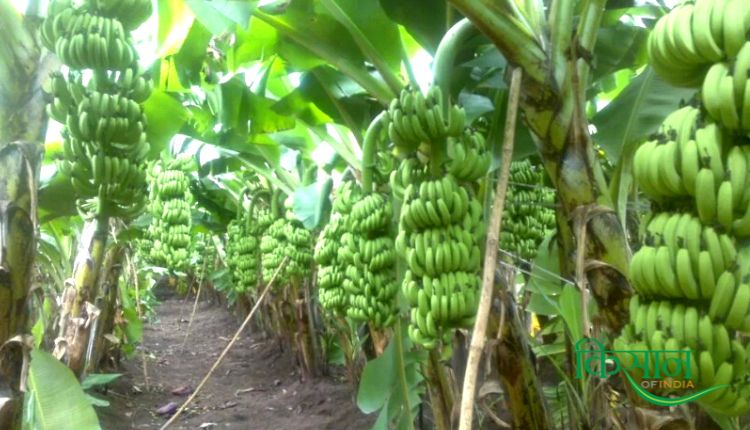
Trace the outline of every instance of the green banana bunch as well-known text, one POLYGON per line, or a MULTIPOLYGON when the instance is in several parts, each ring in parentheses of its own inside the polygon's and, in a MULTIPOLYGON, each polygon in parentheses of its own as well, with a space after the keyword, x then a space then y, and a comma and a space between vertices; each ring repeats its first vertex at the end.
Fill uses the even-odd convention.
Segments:
POLYGON ((287 211, 284 218, 280 218, 274 221, 264 232, 260 242, 262 271, 263 279, 267 284, 286 256, 289 256, 289 260, 284 269, 279 273, 276 285, 284 285, 293 278, 301 278, 307 276, 311 272, 313 260, 312 235, 296 217, 290 209, 291 201, 287 200, 287 211))
POLYGON ((152 247, 149 254, 149 259, 152 265, 181 270, 185 269, 189 263, 190 254, 192 219, 192 213, 191 206, 193 198, 189 188, 189 180, 184 170, 172 170, 167 167, 182 166, 185 161, 169 161, 155 164, 151 172, 151 185, 148 208, 153 220, 148 230, 147 234, 152 242, 152 247))
POLYGON ((441 89, 436 86, 431 86, 425 96, 420 90, 407 87, 401 91, 400 96, 392 101, 386 113, 386 119, 388 134, 391 140, 397 147, 407 151, 415 150, 423 143, 429 143, 450 136, 460 136, 466 124, 466 115, 464 109, 456 105, 446 107, 441 89))
POLYGON ((698 129, 700 122, 699 109, 692 106, 685 106, 667 116, 656 135, 639 147, 633 159, 634 176, 642 190, 652 199, 659 200, 666 198, 682 197, 695 195, 695 180, 704 160, 715 165, 721 165, 721 151, 723 139, 715 124, 708 122, 698 129))
POLYGON ((316 245, 314 258, 318 264, 317 281, 319 300, 323 308, 339 316, 346 316, 350 303, 350 295, 352 291, 359 291, 356 284, 362 277, 354 264, 354 258, 355 246, 353 245, 349 219, 353 207, 360 198, 360 193, 352 181, 346 181, 336 192, 332 205, 333 209, 331 220, 324 228, 316 245))
MULTIPOLYGON (((746 35, 750 26, 750 4, 742 0, 696 0, 692 2, 682 2, 658 20, 650 36, 647 44, 649 61, 656 72, 666 81, 676 86, 697 87, 701 85, 708 69, 711 65, 725 60, 738 58, 739 54, 746 43, 746 35)), ((725 90, 730 92, 730 85, 725 85, 725 90)))
MULTIPOLYGON (((260 243, 262 274, 263 283, 269 283, 276 270, 282 263, 285 257, 286 245, 286 239, 285 234, 287 221, 283 218, 278 218, 267 228, 262 237, 260 243)), ((276 285, 285 285, 289 278, 287 274, 288 270, 284 268, 277 276, 276 285)))
MULTIPOLYGON (((122 16, 114 13, 103 14, 89 1, 74 6, 70 0, 52 1, 40 30, 42 43, 59 57, 69 69, 66 73, 53 72, 45 86, 52 99, 46 110, 51 118, 63 124, 64 158, 58 164, 58 171, 69 178, 78 197, 77 206, 81 215, 88 218, 95 216, 133 218, 139 215, 146 206, 146 182, 145 161, 150 149, 146 136, 147 119, 141 105, 149 96, 153 86, 149 77, 138 68, 136 53, 132 45, 129 32, 132 28, 123 26, 122 16), (83 71, 93 69, 92 77, 84 84, 83 71)), ((137 26, 150 15, 152 8, 143 6, 138 12, 144 18, 131 23, 137 26)))
POLYGON ((409 184, 405 190, 404 199, 399 222, 399 233, 395 242, 395 249, 409 264, 402 286, 402 291, 411 306, 411 323, 408 330, 411 339, 427 348, 434 348, 438 341, 449 339, 452 329, 471 326, 477 305, 480 280, 481 254, 479 243, 483 228, 482 221, 483 212, 481 203, 466 186, 460 185, 450 173, 440 178, 409 184))
POLYGON ((470 129, 466 128, 459 137, 449 137, 447 140, 447 152, 448 160, 446 168, 448 172, 460 181, 472 182, 480 179, 487 175, 492 161, 492 155, 487 151, 484 137, 479 133, 470 129))
POLYGON ((314 258, 318 266, 317 277, 317 284, 320 304, 323 308, 338 315, 345 315, 348 303, 347 296, 343 291, 341 287, 344 277, 345 265, 341 264, 338 254, 340 245, 339 241, 344 231, 345 220, 340 216, 334 217, 330 221, 323 229, 315 247, 314 258))
POLYGON ((257 283, 258 277, 258 270, 260 261, 259 244, 259 240, 257 236, 251 233, 250 223, 252 222, 249 213, 245 212, 240 218, 231 221, 227 227, 227 265, 231 273, 235 294, 240 295, 253 291, 257 283))
MULTIPOLYGON (((698 389, 727 384, 728 388, 712 392, 698 401, 707 410, 728 416, 740 415, 749 412, 750 385, 746 379, 748 345, 738 337, 738 332, 750 332, 750 249, 743 241, 750 235, 750 197, 748 175, 750 149, 740 135, 750 130, 750 108, 746 109, 746 95, 750 101, 750 88, 746 84, 750 67, 750 46, 745 38, 750 24, 750 3, 739 0, 698 0, 683 3, 659 20, 649 40, 649 56, 654 69, 665 79, 675 85, 701 86, 700 106, 685 106, 676 110, 665 119, 658 133, 638 149, 633 159, 634 179, 647 196, 658 203, 658 210, 641 224, 642 246, 633 256, 629 270, 630 280, 638 294, 631 299, 629 324, 615 343, 615 350, 690 350, 693 358, 690 371, 698 389)), ((633 358, 623 353, 623 363, 633 358)), ((664 352, 664 359, 669 360, 671 352, 664 352)))
POLYGON ((348 316, 355 320, 371 322, 376 328, 383 328, 392 325, 397 315, 396 298, 398 287, 393 271, 396 261, 393 240, 390 235, 390 227, 393 214, 392 204, 387 197, 381 194, 373 193, 362 197, 353 205, 348 217, 347 229, 349 234, 345 236, 346 260, 352 262, 354 270, 349 271, 344 287, 349 295, 349 306, 346 311, 348 316))
POLYGON ((425 165, 416 157, 410 157, 402 160, 399 164, 398 168, 391 172, 389 181, 392 194, 398 200, 403 200, 403 197, 406 186, 414 182, 421 182, 425 178, 427 173, 425 165))
POLYGON ((211 236, 210 234, 202 233, 198 233, 193 239, 191 243, 191 260, 194 261, 194 266, 197 274, 205 268, 205 276, 210 273, 215 269, 215 262, 217 255, 217 251, 211 236))
POLYGON ((692 200, 701 222, 705 224, 717 224, 725 231, 739 237, 747 237, 750 233, 750 211, 747 206, 750 201, 748 166, 750 162, 750 147, 743 145, 733 145, 730 134, 720 124, 700 115, 699 109, 687 105, 669 115, 656 136, 639 147, 633 159, 634 177, 645 194, 656 201, 665 202, 676 198, 692 200))
POLYGON ((718 287, 726 279, 731 278, 733 284, 737 275, 733 270, 736 263, 738 253, 736 241, 731 235, 721 233, 714 228, 702 224, 700 218, 689 212, 661 212, 654 215, 645 225, 645 244, 634 254, 630 267, 630 278, 637 292, 647 297, 685 298, 692 300, 711 299, 719 292, 718 287))
POLYGON ((131 43, 129 33, 118 18, 99 15, 94 11, 89 11, 87 6, 77 9, 69 5, 46 19, 41 28, 41 39, 44 45, 58 56, 62 62, 73 69, 122 70, 133 64, 136 59, 136 53, 131 43))
POLYGON ((290 198, 285 201, 286 210, 285 215, 287 222, 285 229, 285 234, 287 246, 286 253, 290 258, 287 268, 287 272, 290 277, 301 278, 307 277, 312 271, 312 267, 314 260, 314 251, 312 234, 295 215, 292 209, 294 199, 290 198))
POLYGON ((290 262, 288 266, 288 272, 290 276, 301 278, 308 276, 311 272, 312 264, 314 260, 312 247, 313 245, 311 230, 306 229, 298 219, 293 219, 289 219, 286 225, 285 234, 288 243, 287 248, 287 253, 290 257, 290 262))
POLYGON ((701 99, 709 115, 728 130, 739 130, 745 132, 750 131, 750 89, 746 84, 747 79, 750 68, 750 43, 744 43, 736 58, 730 62, 717 62, 710 67, 702 84, 701 99))
POLYGON ((539 166, 535 166, 528 160, 516 161, 511 163, 505 211, 503 219, 503 227, 500 238, 500 247, 519 257, 519 263, 529 262, 535 259, 540 245, 549 232, 555 229, 555 213, 552 207, 554 203, 554 191, 544 186, 544 172, 539 166))
MULTIPOLYGON (((736 338, 724 324, 715 323, 703 308, 677 302, 663 300, 646 301, 635 295, 630 301, 630 323, 625 327, 621 336, 613 344, 624 367, 630 367, 642 351, 660 351, 658 356, 653 352, 649 354, 648 364, 651 378, 658 370, 664 378, 664 371, 676 375, 689 370, 691 379, 699 390, 721 385, 729 387, 712 392, 698 400, 701 405, 712 411, 731 416, 741 415, 750 411, 750 405, 747 400, 750 395, 750 385, 745 381, 749 344, 736 338), (678 351, 690 351, 689 369, 681 369, 678 361, 685 360, 685 354, 678 351), (666 364, 657 368, 656 363, 666 364)), ((638 381, 644 377, 643 369, 634 369, 632 376, 638 381)), ((673 394, 666 389, 661 394, 673 394)))

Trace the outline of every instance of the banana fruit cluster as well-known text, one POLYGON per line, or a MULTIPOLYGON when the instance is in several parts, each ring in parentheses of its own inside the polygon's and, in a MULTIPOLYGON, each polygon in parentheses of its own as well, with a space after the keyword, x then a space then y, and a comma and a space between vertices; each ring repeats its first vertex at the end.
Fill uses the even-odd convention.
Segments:
POLYGON ((355 202, 348 217, 348 234, 342 237, 344 245, 339 252, 343 260, 353 262, 353 270, 345 271, 347 275, 344 290, 348 293, 349 305, 346 311, 350 318, 360 321, 368 321, 378 328, 386 328, 394 323, 397 313, 396 298, 398 288, 393 269, 396 263, 396 257, 393 240, 390 234, 393 211, 392 202, 384 194, 372 193, 364 196, 355 202))
POLYGON ((397 254, 407 262, 407 270, 400 287, 410 306, 410 321, 408 332, 411 340, 429 349, 438 347, 442 343, 449 343, 454 329, 471 326, 474 320, 480 282, 481 252, 478 241, 483 232, 483 208, 475 193, 476 181, 487 174, 491 161, 482 136, 467 127, 466 115, 462 107, 447 103, 441 88, 434 85, 428 89, 426 97, 418 90, 407 87, 391 103, 384 118, 387 125, 389 138, 402 158, 400 164, 390 177, 390 186, 393 197, 402 202, 398 224, 398 233, 394 244, 397 254))
MULTIPOLYGON (((41 28, 41 38, 46 47, 55 53, 63 63, 74 69, 122 70, 132 64, 136 58, 136 54, 130 39, 129 31, 124 28, 123 23, 117 15, 106 16, 91 8, 91 4, 76 9, 68 2, 60 2, 51 8, 52 14, 46 19, 41 28)), ((148 13, 144 20, 151 14, 151 10, 143 10, 148 13)), ((143 21, 136 23, 136 27, 143 21)))
POLYGON ((447 154, 448 158, 447 171, 460 181, 472 182, 483 178, 487 173, 492 161, 492 155, 487 151, 484 137, 477 131, 466 128, 459 137, 449 137, 447 140, 447 154))
POLYGON ((735 59, 746 43, 746 35, 750 25, 750 3, 744 0, 696 0, 692 2, 682 2, 657 21, 647 44, 649 61, 656 72, 665 80, 674 85, 688 87, 697 87, 702 84, 707 69, 714 63, 735 59))
POLYGON ((450 173, 439 179, 427 179, 419 183, 409 184, 405 190, 399 223, 399 232, 395 244, 396 250, 409 264, 402 285, 402 291, 411 306, 411 323, 408 330, 411 339, 429 349, 436 347, 439 341, 447 341, 452 334, 452 329, 470 326, 473 322, 477 305, 480 280, 481 254, 478 240, 481 235, 483 211, 481 203, 466 186, 459 184, 450 173))
POLYGON ((750 131, 750 90, 746 84, 750 67, 750 41, 746 38, 750 27, 750 3, 743 0, 696 0, 689 2, 683 2, 658 20, 648 42, 648 51, 650 62, 654 69, 664 80, 678 86, 702 88, 701 99, 708 114, 726 130, 750 131))
POLYGON ((416 182, 420 182, 424 180, 427 174, 426 167, 421 163, 417 157, 408 157, 403 160, 396 169, 391 172, 389 181, 392 194, 398 200, 403 200, 403 197, 405 189, 409 184, 416 182))
POLYGON ((733 144, 729 132, 717 123, 701 115, 698 107, 686 106, 669 115, 656 136, 639 147, 633 161, 634 173, 642 190, 653 200, 663 202, 677 198, 689 200, 694 207, 702 223, 708 225, 716 224, 726 232, 740 238, 750 237, 750 176, 748 170, 750 163, 750 146, 733 144))
POLYGON ((291 210, 287 210, 285 215, 287 222, 285 229, 285 237, 287 242, 286 253, 290 258, 287 268, 287 273, 289 277, 302 278, 306 277, 311 273, 314 260, 313 255, 313 246, 312 233, 299 221, 291 210))
POLYGON ((320 305, 326 310, 338 315, 345 315, 348 303, 347 296, 342 288, 345 266, 341 264, 338 257, 339 241, 343 233, 343 226, 342 217, 331 219, 324 228, 316 244, 314 258, 318 266, 317 277, 317 283, 320 305))
POLYGON ((633 257, 630 267, 630 277, 637 292, 647 297, 685 298, 691 300, 711 300, 726 287, 717 288, 731 278, 732 284, 743 275, 735 269, 738 253, 735 237, 719 232, 713 227, 702 224, 699 217, 690 212, 658 212, 645 225, 644 244, 633 257))
POLYGON ((397 147, 407 151, 415 150, 423 143, 430 143, 451 136, 458 136, 462 133, 465 126, 466 116, 464 109, 456 104, 446 108, 441 89, 436 86, 431 86, 425 96, 419 89, 413 89, 408 87, 401 91, 400 95, 392 101, 386 113, 385 119, 388 127, 388 134, 391 140, 397 147))
MULTIPOLYGON (((285 233, 287 221, 283 218, 279 218, 274 220, 272 224, 268 226, 263 235, 260 242, 262 277, 264 283, 269 283, 276 270, 282 263, 285 257, 286 243, 285 233)), ((289 279, 286 274, 287 270, 283 269, 278 273, 275 285, 285 285, 289 279)))
POLYGON ((205 269, 204 278, 206 275, 214 271, 217 251, 211 235, 207 233, 198 233, 193 239, 191 243, 191 249, 192 259, 195 263, 195 271, 200 277, 200 272, 205 269))
POLYGON ((750 43, 745 43, 734 61, 728 62, 719 62, 714 64, 709 68, 702 85, 701 97, 704 105, 709 115, 729 130, 740 130, 745 132, 750 131, 750 88, 747 84, 748 72, 750 68, 750 43))
POLYGON ((48 8, 48 15, 41 26, 41 40, 45 47, 56 54, 69 69, 66 73, 54 72, 45 87, 53 99, 46 109, 50 117, 64 125, 64 159, 57 164, 59 172, 68 177, 78 197, 77 205, 82 216, 133 218, 141 213, 146 203, 146 176, 144 163, 150 148, 146 135, 147 119, 141 104, 151 94, 153 83, 137 66, 137 56, 130 39, 129 31, 142 23, 151 13, 150 3, 137 12, 132 11, 104 14, 93 3, 88 2, 75 6, 69 1, 53 1, 48 8), (125 27, 122 20, 135 13, 142 18, 130 20, 130 26, 125 27), (83 75, 86 70, 93 70, 93 76, 84 83, 83 75))
MULTIPOLYGON (((728 387, 714 391, 698 400, 704 407, 719 414, 731 416, 741 415, 750 411, 750 384, 745 383, 750 345, 739 340, 726 324, 716 323, 704 308, 687 303, 659 300, 647 301, 635 295, 630 302, 630 322, 625 328, 622 335, 614 341, 615 351, 633 351, 629 353, 622 352, 618 354, 622 364, 627 368, 631 366, 636 358, 643 363, 642 351, 650 351, 648 361, 650 377, 653 378, 657 370, 666 378, 665 371, 673 375, 682 375, 687 369, 678 369, 680 360, 689 366, 690 378, 698 390, 710 388, 719 385, 728 385, 728 387), (690 360, 685 360, 686 353, 677 351, 690 351, 690 360)), ((644 378, 643 369, 634 369, 632 376, 637 382, 644 378)), ((673 394, 667 389, 663 389, 662 396, 673 394)))
POLYGON ((152 243, 152 247, 149 254, 149 259, 152 265, 179 270, 185 269, 189 263, 191 238, 192 218, 191 206, 193 198, 189 188, 189 180, 183 168, 192 165, 192 160, 180 158, 154 165, 151 175, 152 180, 150 189, 148 209, 154 219, 147 232, 152 243))
POLYGON ((352 181, 345 181, 337 191, 333 203, 331 220, 324 228, 316 245, 314 257, 318 265, 317 278, 318 295, 321 306, 327 311, 339 316, 345 316, 350 303, 348 290, 355 290, 354 282, 362 277, 353 262, 354 248, 348 246, 352 241, 349 225, 349 215, 354 205, 360 196, 352 181), (345 284, 349 288, 345 290, 345 284))
POLYGON ((313 260, 312 235, 294 215, 292 211, 287 210, 285 217, 276 219, 264 232, 260 242, 262 273, 264 283, 268 283, 287 255, 289 259, 284 269, 279 274, 275 283, 278 287, 285 285, 293 278, 302 278, 310 273, 313 260))
POLYGON ((503 217, 503 226, 499 244, 501 248, 507 250, 517 257, 520 264, 527 264, 535 259, 540 245, 549 232, 555 229, 555 211, 551 208, 554 203, 554 191, 544 186, 544 172, 540 166, 535 166, 528 160, 513 161, 510 168, 509 185, 507 193, 505 211, 503 217))
POLYGON ((738 333, 750 331, 750 249, 743 242, 750 234, 750 192, 748 172, 750 152, 742 137, 737 139, 738 131, 745 133, 750 122, 750 110, 745 109, 750 51, 746 38, 750 14, 750 3, 739 0, 697 0, 690 3, 684 2, 660 19, 649 41, 649 57, 656 71, 673 84, 702 88, 699 106, 686 105, 676 110, 665 119, 658 133, 636 151, 633 162, 635 181, 646 195, 657 203, 657 210, 640 226, 644 244, 632 257, 629 276, 638 295, 631 299, 631 321, 615 344, 628 349, 672 350, 689 349, 693 356, 692 373, 699 389, 728 383, 728 388, 713 392, 698 401, 709 410, 730 416, 749 412, 750 384, 746 382, 747 348, 738 333))
POLYGON ((240 218, 232 220, 227 227, 227 266, 230 271, 235 294, 240 295, 253 291, 257 283, 260 258, 259 247, 259 239, 251 231, 251 220, 249 215, 246 211, 240 218))

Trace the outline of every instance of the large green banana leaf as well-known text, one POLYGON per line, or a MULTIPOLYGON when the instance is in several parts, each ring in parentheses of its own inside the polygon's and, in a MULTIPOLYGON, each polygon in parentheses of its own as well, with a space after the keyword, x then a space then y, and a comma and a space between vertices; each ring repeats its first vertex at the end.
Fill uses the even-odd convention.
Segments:
POLYGON ((28 387, 26 407, 24 414, 23 430, 101 430, 96 414, 91 404, 77 380, 69 368, 49 354, 43 351, 36 349, 31 351, 31 364, 27 383, 28 387))

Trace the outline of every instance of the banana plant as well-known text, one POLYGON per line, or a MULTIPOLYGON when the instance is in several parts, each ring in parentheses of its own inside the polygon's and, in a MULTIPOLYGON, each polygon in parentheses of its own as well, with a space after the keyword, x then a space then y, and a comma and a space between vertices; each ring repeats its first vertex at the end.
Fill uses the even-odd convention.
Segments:
MULTIPOLYGON (((8 0, 1 0, 0 5, 0 34, 5 42, 0 51, 0 128, 0 289, 3 293, 0 326, 0 344, 25 331, 28 318, 26 304, 34 260, 35 234, 37 223, 37 186, 41 165, 41 157, 47 120, 42 97, 41 87, 49 67, 35 39, 36 24, 32 16, 36 14, 37 2, 32 2, 27 15, 21 15, 8 0)), ((22 403, 14 394, 4 395, 2 401, 10 402, 12 414, 3 414, 0 427, 11 429, 20 428, 19 412, 22 403)), ((20 381, 24 376, 19 374, 22 368, 10 366, 2 378, 7 381, 20 381)), ((3 392, 18 393, 19 386, 3 387, 3 392)))
MULTIPOLYGON (((474 26, 493 42, 509 63, 524 70, 521 105, 526 124, 533 134, 539 153, 558 194, 558 238, 562 255, 576 255, 578 259, 562 259, 562 275, 575 280, 585 295, 588 290, 599 305, 598 329, 610 338, 618 334, 628 319, 628 305, 632 290, 626 277, 631 253, 627 238, 599 160, 596 156, 589 131, 586 109, 586 94, 592 78, 592 64, 590 56, 594 51, 607 4, 606 0, 586 0, 577 7, 573 0, 552 0, 547 9, 542 1, 449 0, 474 26)), ((617 418, 604 407, 593 415, 610 423, 617 418)), ((571 417, 570 425, 575 427, 588 422, 589 416, 571 417)), ((591 321, 583 321, 583 335, 591 333, 591 321)), ((457 32, 457 37, 467 38, 474 30, 467 28, 465 32, 457 32)))

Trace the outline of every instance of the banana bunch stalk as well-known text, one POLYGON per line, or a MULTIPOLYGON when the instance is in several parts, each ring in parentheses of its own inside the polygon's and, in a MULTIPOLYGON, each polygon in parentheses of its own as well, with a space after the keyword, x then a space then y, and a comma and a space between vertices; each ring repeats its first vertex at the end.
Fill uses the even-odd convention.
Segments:
POLYGON ((61 0, 50 3, 49 12, 41 27, 41 39, 46 48, 55 53, 69 69, 66 73, 54 72, 45 87, 53 98, 47 109, 50 117, 64 125, 64 159, 58 163, 58 170, 69 178, 78 197, 77 204, 80 214, 85 217, 110 217, 133 218, 141 213, 146 203, 145 193, 146 177, 144 161, 149 151, 149 144, 146 137, 147 120, 141 105, 150 95, 153 86, 150 78, 139 68, 130 33, 148 18, 152 12, 150 0, 132 0, 133 8, 123 8, 124 2, 105 2, 87 1, 77 6, 68 0, 61 0))
POLYGON ((333 201, 333 208, 331 221, 324 228, 315 248, 314 259, 318 265, 317 278, 317 284, 320 304, 324 309, 338 316, 346 315, 349 304, 349 296, 344 287, 347 269, 353 266, 353 253, 354 247, 349 248, 347 244, 350 240, 349 223, 349 215, 358 196, 352 182, 348 181, 344 183, 337 193, 333 201))
POLYGON ((510 184, 508 190, 507 201, 500 240, 500 247, 509 251, 514 255, 518 257, 521 263, 533 261, 540 245, 549 232, 555 228, 555 214, 551 206, 554 202, 554 192, 544 186, 544 174, 543 170, 535 166, 528 160, 512 162, 510 169, 510 184))
POLYGON ((148 209, 154 219, 148 230, 148 235, 152 243, 149 257, 151 264, 176 270, 184 270, 189 263, 190 253, 192 218, 191 205, 193 198, 189 188, 189 182, 188 177, 183 169, 191 164, 190 160, 176 159, 160 164, 155 164, 151 175, 152 179, 148 209))
POLYGON ((375 328, 384 328, 392 325, 397 314, 396 297, 398 289, 393 269, 396 257, 393 240, 390 235, 390 227, 393 214, 392 203, 382 194, 372 193, 365 196, 354 204, 348 220, 351 234, 347 236, 347 249, 350 253, 358 278, 349 277, 346 284, 350 305, 347 309, 347 315, 355 320, 371 322, 375 328))
MULTIPOLYGON (((747 85, 750 50, 745 41, 746 23, 750 21, 750 3, 736 0, 697 0, 693 3, 683 3, 660 19, 649 41, 650 58, 657 72, 667 71, 676 77, 671 83, 702 87, 700 106, 687 105, 676 110, 665 119, 657 134, 637 150, 633 162, 635 180, 646 195, 655 202, 654 211, 641 225, 642 246, 632 257, 629 276, 637 294, 631 301, 629 324, 614 344, 617 350, 691 351, 690 373, 698 389, 728 385, 699 399, 699 403, 712 412, 731 417, 749 412, 750 385, 746 381, 748 342, 739 333, 750 333, 750 248, 742 241, 750 235, 750 186, 748 172, 750 153, 744 137, 737 137, 737 132, 746 133, 744 99, 747 85)), ((671 352, 664 352, 668 372, 672 373, 671 364, 671 352)), ((623 356, 623 363, 633 359, 623 356)))

